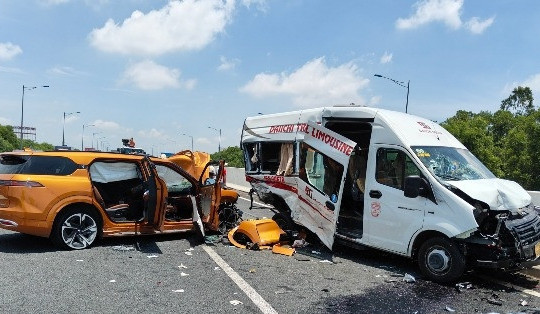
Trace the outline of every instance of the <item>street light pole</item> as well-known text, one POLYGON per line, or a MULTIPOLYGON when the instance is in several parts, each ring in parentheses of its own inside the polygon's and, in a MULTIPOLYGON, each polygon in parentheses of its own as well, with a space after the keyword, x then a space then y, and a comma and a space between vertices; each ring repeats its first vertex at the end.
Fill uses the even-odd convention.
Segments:
POLYGON ((194 151, 193 140, 193 136, 186 134, 182 133, 184 134, 180 134, 186 136, 187 136, 191 138, 191 149, 192 153, 194 151))
POLYGON ((62 146, 65 146, 65 120, 66 116, 69 116, 76 113, 77 114, 81 113, 79 112, 71 112, 69 113, 63 112, 63 123, 62 140, 62 146))
POLYGON ((406 109, 405 111, 407 114, 408 110, 408 106, 409 90, 410 80, 408 80, 406 87, 404 84, 406 83, 399 81, 395 80, 391 78, 383 76, 378 74, 374 74, 375 77, 378 77, 387 79, 393 82, 398 85, 403 87, 407 89, 406 104, 406 109))
POLYGON ((94 150, 94 138, 96 134, 100 134, 102 132, 93 132, 92 135, 92 147, 94 150))
MULTIPOLYGON (((25 90, 32 90, 38 88, 38 86, 24 86, 23 84, 22 88, 22 92, 21 109, 21 116, 20 135, 20 149, 23 149, 23 127, 24 109, 24 98, 25 90)), ((44 86, 39 86, 42 87, 50 87, 47 85, 42 85, 44 86)))
POLYGON ((218 132, 219 132, 219 136, 218 151, 219 153, 221 150, 221 129, 213 128, 215 127, 208 126, 208 128, 212 129, 218 132))
POLYGON ((83 124, 82 128, 81 145, 81 151, 85 150, 84 149, 84 133, 85 127, 94 126, 96 125, 93 124, 83 124))

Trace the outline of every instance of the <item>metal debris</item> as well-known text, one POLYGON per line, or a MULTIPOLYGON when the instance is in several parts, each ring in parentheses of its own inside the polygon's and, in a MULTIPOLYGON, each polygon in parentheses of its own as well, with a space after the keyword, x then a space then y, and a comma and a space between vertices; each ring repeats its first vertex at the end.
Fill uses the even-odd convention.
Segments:
POLYGON ((448 306, 446 306, 445 309, 446 311, 451 312, 455 312, 455 309, 453 309, 448 306))
POLYGON ((462 292, 464 290, 471 289, 473 287, 472 283, 468 282, 464 282, 462 283, 458 283, 455 285, 455 289, 459 292, 462 292))
POLYGON ((172 290, 173 293, 181 293, 185 292, 184 289, 180 289, 176 290, 172 290))
POLYGON ((403 282, 404 281, 408 283, 412 283, 416 282, 416 278, 411 275, 407 273, 406 273, 403 278, 403 282))
POLYGON ((243 304, 241 301, 237 300, 231 300, 230 303, 231 304, 236 306, 237 305, 243 304))

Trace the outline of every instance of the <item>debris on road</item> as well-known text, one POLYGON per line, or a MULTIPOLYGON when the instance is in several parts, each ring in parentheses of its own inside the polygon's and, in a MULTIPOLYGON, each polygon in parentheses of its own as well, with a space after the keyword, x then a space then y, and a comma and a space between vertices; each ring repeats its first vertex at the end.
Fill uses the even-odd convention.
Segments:
POLYGON ((451 312, 455 312, 455 309, 451 308, 448 306, 446 306, 445 309, 446 311, 451 312))
POLYGON ((472 283, 468 282, 464 282, 462 283, 458 283, 455 285, 455 289, 459 292, 462 292, 464 290, 471 289, 473 287, 472 283))
POLYGON ((523 306, 527 306, 528 304, 528 302, 527 301, 522 299, 521 301, 520 299, 520 305, 523 306))
POLYGON ((183 277, 186 276, 189 276, 189 274, 183 272, 182 271, 180 275, 183 277))
POLYGON ((491 297, 486 299, 487 302, 494 305, 502 306, 503 304, 503 300, 496 294, 492 294, 492 296, 491 297))
POLYGON ((243 304, 241 301, 237 300, 231 300, 230 303, 231 304, 236 306, 237 305, 243 304))
POLYGON ((407 273, 406 273, 403 278, 403 282, 404 281, 408 283, 412 283, 416 282, 416 278, 411 275, 407 273))
POLYGON ((156 258, 159 256, 155 255, 150 255, 146 257, 150 259, 151 258, 156 258))
POLYGON ((136 249, 133 246, 121 245, 117 246, 113 246, 112 249, 118 251, 133 251, 136 249))
POLYGON ((186 266, 181 263, 178 267, 178 268, 183 269, 187 269, 187 266, 186 266))
POLYGON ((176 290, 172 290, 173 293, 181 293, 185 292, 184 289, 180 289, 176 290))

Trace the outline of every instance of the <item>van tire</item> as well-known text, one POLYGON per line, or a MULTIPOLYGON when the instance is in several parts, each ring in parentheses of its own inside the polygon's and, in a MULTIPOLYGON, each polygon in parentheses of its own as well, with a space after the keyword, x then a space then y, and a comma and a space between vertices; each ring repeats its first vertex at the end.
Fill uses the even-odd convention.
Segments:
POLYGON ((432 281, 442 283, 451 282, 457 280, 464 272, 466 264, 465 258, 458 248, 455 243, 444 237, 435 237, 427 240, 420 246, 418 257, 418 262, 421 272, 432 281))
POLYGON ((282 230, 287 231, 294 230, 295 225, 292 219, 288 213, 280 212, 281 213, 276 213, 272 218, 282 230))
POLYGON ((69 208, 61 212, 57 217, 54 222, 50 237, 51 241, 57 246, 63 249, 70 250, 79 250, 91 247, 99 237, 102 231, 102 224, 95 210, 77 206, 69 208))

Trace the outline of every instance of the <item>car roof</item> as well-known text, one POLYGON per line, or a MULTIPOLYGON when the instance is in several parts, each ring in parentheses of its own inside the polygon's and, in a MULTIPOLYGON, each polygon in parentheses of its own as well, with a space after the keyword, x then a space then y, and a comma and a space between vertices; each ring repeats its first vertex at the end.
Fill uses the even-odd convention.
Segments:
POLYGON ((0 154, 1 155, 34 156, 50 156, 65 157, 70 159, 77 163, 82 165, 86 165, 90 163, 96 159, 105 159, 128 160, 138 160, 142 159, 145 155, 123 154, 108 152, 101 152, 79 151, 14 151, 12 152, 5 152, 0 154))

